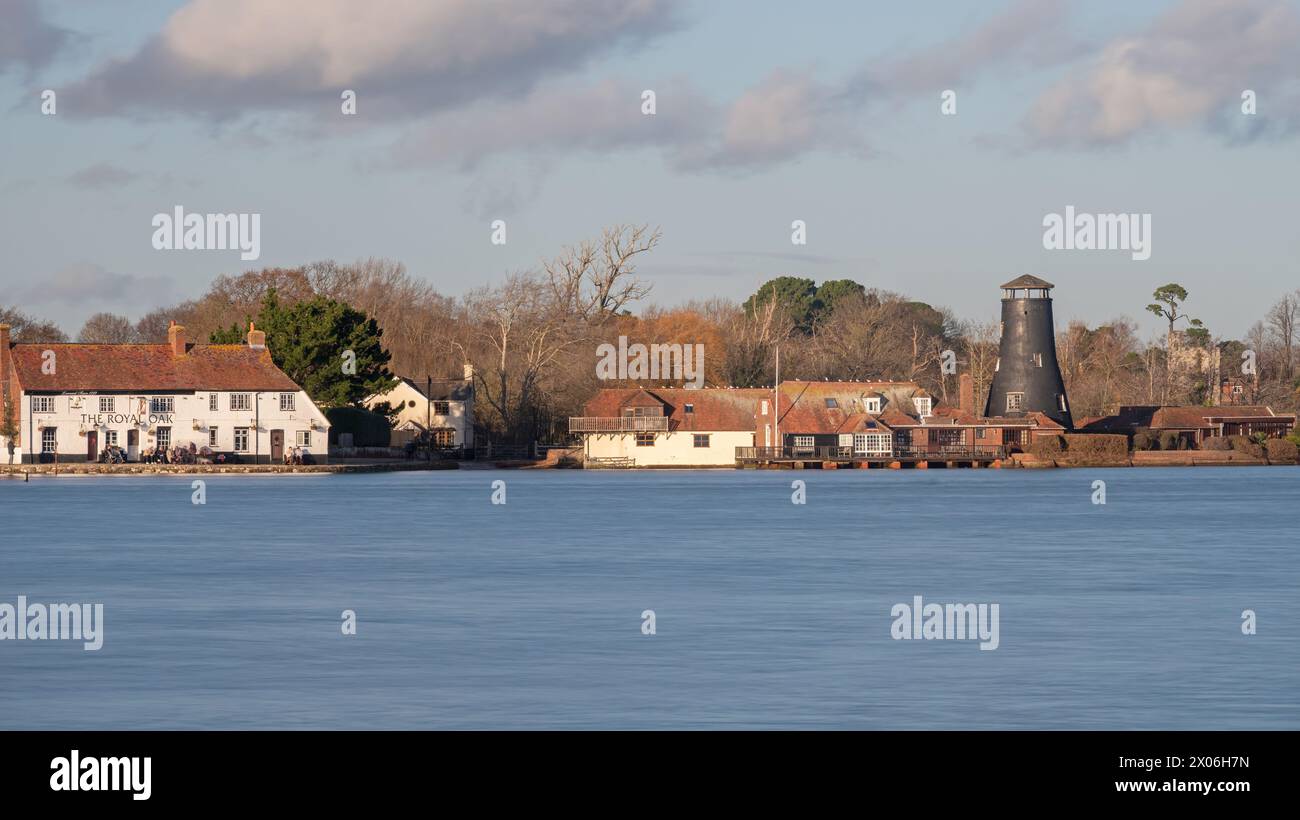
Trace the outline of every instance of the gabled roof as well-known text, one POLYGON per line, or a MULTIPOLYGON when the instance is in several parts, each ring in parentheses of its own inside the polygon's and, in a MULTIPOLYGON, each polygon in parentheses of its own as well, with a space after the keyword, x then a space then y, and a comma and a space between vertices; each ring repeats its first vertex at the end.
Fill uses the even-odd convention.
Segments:
POLYGON ((465 401, 472 397, 473 393, 471 382, 463 379, 433 379, 430 389, 427 379, 422 381, 406 377, 399 377, 402 381, 426 399, 434 401, 465 401))
POLYGON ((624 408, 636 406, 650 406, 651 402, 661 404, 668 419, 670 432, 755 431, 761 399, 771 399, 772 391, 764 389, 672 388, 607 388, 599 391, 584 407, 584 415, 590 417, 620 417, 624 408), (689 414, 685 410, 687 404, 693 409, 689 414))
POLYGON ((169 345, 137 344, 39 344, 14 344, 12 351, 14 366, 23 390, 29 392, 152 392, 206 390, 229 391, 296 391, 301 389, 273 363, 269 350, 240 344, 224 345, 188 345, 183 356, 174 356, 169 345), (45 351, 53 352, 53 373, 44 372, 43 364, 49 359, 45 351))
POLYGON ((811 433, 850 432, 845 425, 854 417, 865 412, 864 397, 883 396, 882 412, 901 415, 900 410, 907 413, 914 412, 912 397, 931 395, 914 382, 785 381, 780 384, 780 428, 783 433, 811 433), (828 407, 826 399, 833 399, 836 407, 828 407))
POLYGON ((1050 289, 1055 288, 1053 284, 1038 277, 1025 274, 1000 286, 1004 289, 1050 289))

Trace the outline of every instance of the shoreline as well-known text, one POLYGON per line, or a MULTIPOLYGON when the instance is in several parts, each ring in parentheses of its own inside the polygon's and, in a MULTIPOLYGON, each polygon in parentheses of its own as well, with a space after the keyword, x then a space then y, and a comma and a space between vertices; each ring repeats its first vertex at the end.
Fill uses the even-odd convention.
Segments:
POLYGON ((57 465, 49 464, 0 464, 0 476, 19 478, 26 476, 56 477, 63 476, 164 475, 256 474, 267 475, 336 474, 452 470, 459 469, 459 463, 450 461, 418 462, 399 461, 391 463, 367 461, 354 463, 338 462, 316 465, 202 465, 136 464, 114 465, 94 463, 73 463, 57 465))

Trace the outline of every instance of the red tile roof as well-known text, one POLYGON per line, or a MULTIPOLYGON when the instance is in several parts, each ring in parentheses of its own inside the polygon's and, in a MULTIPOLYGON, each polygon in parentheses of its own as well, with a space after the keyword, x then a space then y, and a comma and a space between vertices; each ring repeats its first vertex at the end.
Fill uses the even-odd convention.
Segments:
POLYGON ((274 364, 267 348, 254 349, 244 345, 188 345, 186 355, 174 356, 169 345, 145 344, 17 344, 12 347, 13 361, 22 389, 28 392, 88 391, 107 392, 146 392, 199 390, 296 391, 300 388, 274 364), (45 351, 54 351, 54 373, 42 373, 45 351))
MULTIPOLYGON (((786 433, 826 433, 840 431, 848 432, 846 425, 852 417, 865 413, 864 396, 882 395, 882 417, 892 412, 894 416, 915 412, 911 397, 931 395, 913 382, 787 381, 780 384, 780 429, 786 433), (836 406, 831 408, 826 405, 826 399, 834 399, 836 406)), ((895 422, 885 420, 890 426, 895 422)))
POLYGON ((761 400, 772 398, 772 392, 766 389, 672 388, 607 388, 599 391, 585 406, 584 414, 589 417, 621 417, 624 407, 643 407, 658 401, 669 420, 669 431, 745 431, 752 432, 756 429, 761 400), (691 414, 684 411, 687 404, 692 406, 691 414))
POLYGON ((1131 431, 1138 428, 1171 429, 1195 429, 1216 428, 1220 420, 1271 419, 1295 419, 1293 415, 1276 413, 1266 406, 1230 405, 1226 406, 1122 406, 1116 414, 1092 420, 1083 428, 1090 431, 1131 431))

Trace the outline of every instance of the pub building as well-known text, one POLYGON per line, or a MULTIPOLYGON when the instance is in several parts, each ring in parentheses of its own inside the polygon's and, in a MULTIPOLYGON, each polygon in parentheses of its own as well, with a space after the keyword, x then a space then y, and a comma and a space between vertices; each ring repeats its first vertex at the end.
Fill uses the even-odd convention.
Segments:
POLYGON ((179 447, 222 457, 225 463, 279 464, 294 446, 319 464, 328 460, 328 421, 305 392, 272 362, 264 334, 251 325, 244 345, 189 344, 183 327, 172 322, 166 344, 11 343, 9 325, 0 324, 0 371, 3 406, 17 422, 12 442, 0 434, 0 463, 8 463, 11 445, 14 463, 95 462, 108 447, 119 447, 129 462, 141 461, 142 456, 179 447))

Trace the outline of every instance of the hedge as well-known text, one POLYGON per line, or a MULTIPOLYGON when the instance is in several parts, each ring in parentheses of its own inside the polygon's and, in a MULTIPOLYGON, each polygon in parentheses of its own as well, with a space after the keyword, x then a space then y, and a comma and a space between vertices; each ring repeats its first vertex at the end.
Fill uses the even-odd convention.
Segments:
POLYGON ((1029 452, 1037 459, 1047 461, 1054 460, 1062 454, 1065 449, 1065 440, 1059 435, 1035 437, 1029 447, 1029 452))
POLYGON ((1232 449, 1252 456, 1258 458, 1263 458, 1265 454, 1264 448, 1246 436, 1235 435, 1228 438, 1231 442, 1232 449))
POLYGON ((1105 464, 1127 462, 1129 457, 1128 437, 1122 434, 1065 434, 1066 454, 1069 461, 1073 463, 1105 464))
POLYGON ((1200 449, 1208 451, 1228 451, 1233 449, 1231 441, 1224 437, 1210 437, 1202 440, 1200 449))
POLYGON ((1143 428, 1134 433, 1133 440, 1132 449, 1136 451, 1151 451, 1160 449, 1160 441, 1156 434, 1152 433, 1149 429, 1143 428))
POLYGON ((338 436, 342 433, 351 433, 353 437, 352 445, 359 447, 386 447, 390 445, 391 427, 386 416, 356 407, 327 408, 324 412, 331 424, 329 439, 330 444, 338 445, 338 436))
POLYGON ((1300 449, 1294 442, 1284 439, 1269 439, 1265 445, 1269 461, 1277 463, 1296 463, 1300 457, 1300 449))

